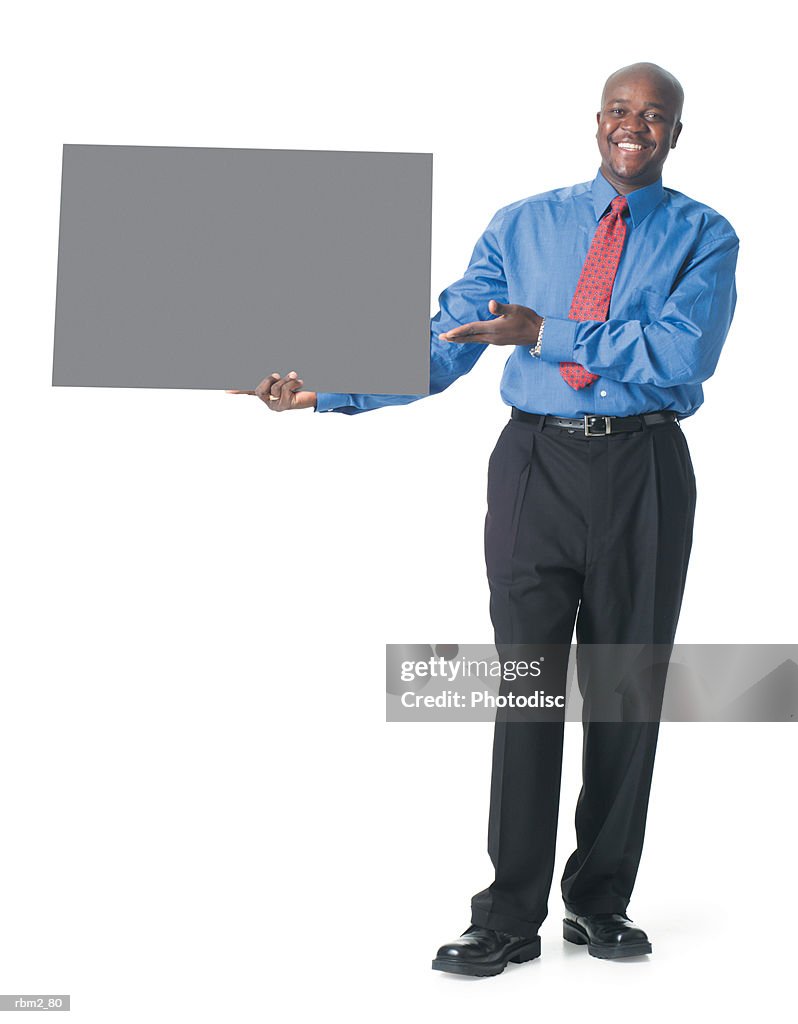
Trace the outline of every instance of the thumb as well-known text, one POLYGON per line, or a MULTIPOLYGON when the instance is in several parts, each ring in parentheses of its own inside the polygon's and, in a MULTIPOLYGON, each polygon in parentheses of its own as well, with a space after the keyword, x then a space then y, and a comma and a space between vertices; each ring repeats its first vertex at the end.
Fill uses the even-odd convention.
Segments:
POLYGON ((511 312, 511 306, 508 304, 502 303, 492 298, 489 303, 489 308, 492 313, 498 316, 505 315, 511 312))

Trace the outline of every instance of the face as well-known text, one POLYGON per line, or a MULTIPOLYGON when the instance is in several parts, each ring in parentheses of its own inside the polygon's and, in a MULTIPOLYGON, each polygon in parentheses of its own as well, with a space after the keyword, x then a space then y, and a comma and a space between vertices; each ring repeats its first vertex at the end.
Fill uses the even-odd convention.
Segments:
POLYGON ((670 85, 654 76, 634 75, 609 79, 602 98, 602 108, 597 115, 597 138, 602 160, 602 172, 619 193, 624 194, 652 183, 658 179, 670 149, 674 148, 682 127, 678 120, 677 97, 670 85))

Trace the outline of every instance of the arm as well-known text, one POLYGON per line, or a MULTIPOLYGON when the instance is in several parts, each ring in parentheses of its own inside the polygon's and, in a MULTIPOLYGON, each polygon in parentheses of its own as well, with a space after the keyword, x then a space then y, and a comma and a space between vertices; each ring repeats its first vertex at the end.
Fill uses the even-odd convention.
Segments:
MULTIPOLYGON (((440 393, 461 376, 471 370, 484 351, 483 346, 466 346, 453 342, 439 341, 439 335, 463 323, 489 315, 489 302, 491 298, 507 301, 507 288, 499 239, 498 228, 501 215, 501 210, 493 218, 474 248, 469 265, 462 278, 442 292, 439 297, 439 310, 431 322, 430 357, 430 395, 440 393)), ((418 395, 343 394, 318 392, 316 402, 316 412, 336 411, 351 415, 388 405, 405 405, 426 396, 418 395)))
POLYGON ((735 271, 739 245, 737 235, 731 234, 707 243, 697 250, 682 271, 657 321, 650 323, 635 320, 577 321, 546 316, 540 358, 550 362, 574 361, 609 380, 666 387, 703 382, 713 374, 731 323, 736 303, 735 271))

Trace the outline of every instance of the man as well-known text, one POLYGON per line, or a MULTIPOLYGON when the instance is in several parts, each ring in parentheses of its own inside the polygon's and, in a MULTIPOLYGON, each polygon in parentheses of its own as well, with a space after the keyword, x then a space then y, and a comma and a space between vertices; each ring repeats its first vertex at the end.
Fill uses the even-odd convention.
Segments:
MULTIPOLYGON (((734 313, 738 239, 730 223, 712 209, 662 185, 661 168, 680 136, 683 89, 672 75, 655 64, 641 63, 622 68, 607 79, 596 121, 601 164, 595 180, 523 199, 498 211, 477 243, 465 276, 441 294, 439 312, 432 321, 430 394, 438 393, 472 368, 488 344, 510 346, 500 394, 513 411, 490 458, 485 545, 496 648, 568 649, 576 627, 578 650, 595 645, 672 645, 691 547, 696 491, 689 450, 678 421, 694 414, 703 401, 702 382, 713 374, 734 313)), ((563 721, 519 721, 499 714, 495 728, 488 846, 496 878, 471 900, 471 925, 459 938, 440 947, 433 968, 484 977, 538 956, 554 862, 563 736, 563 721)), ((602 959, 651 953, 649 938, 626 915, 641 854, 658 728, 658 713, 609 719, 589 714, 584 717, 583 784, 576 811, 577 848, 566 864, 561 886, 565 905, 564 936, 602 959)), ((421 396, 315 394, 294 373, 267 377, 255 392, 274 411, 308 407, 350 414, 412 401, 421 396)), ((587 661, 579 666, 579 682, 588 707, 601 684, 587 661)), ((566 664, 556 657, 551 686, 564 679, 566 664)), ((634 685, 622 699, 640 702, 634 685)), ((650 709, 662 695, 655 685, 650 709)))

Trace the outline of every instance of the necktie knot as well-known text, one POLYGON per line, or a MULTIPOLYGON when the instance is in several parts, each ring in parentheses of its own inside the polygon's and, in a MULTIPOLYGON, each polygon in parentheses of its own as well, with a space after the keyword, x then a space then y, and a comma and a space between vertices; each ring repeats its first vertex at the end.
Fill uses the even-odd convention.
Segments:
POLYGON ((620 216, 628 209, 628 201, 625 195, 617 195, 610 204, 612 212, 620 216))

